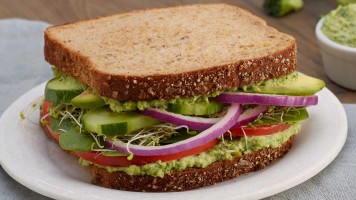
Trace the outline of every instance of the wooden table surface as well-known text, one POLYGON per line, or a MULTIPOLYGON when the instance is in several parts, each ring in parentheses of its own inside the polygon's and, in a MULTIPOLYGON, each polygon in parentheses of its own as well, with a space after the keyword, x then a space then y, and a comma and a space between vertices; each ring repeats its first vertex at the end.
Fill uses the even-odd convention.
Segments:
POLYGON ((0 0, 0 18, 21 18, 45 21, 54 24, 60 24, 83 19, 140 9, 144 9, 158 7, 164 7, 176 5, 199 3, 205 3, 222 2, 238 6, 244 8, 266 20, 268 24, 283 32, 293 35, 297 39, 298 49, 298 70, 309 75, 322 79, 326 82, 326 86, 339 98, 342 103, 356 103, 356 92, 340 87, 328 79, 323 69, 321 56, 314 30, 318 16, 325 14, 336 7, 336 0, 304 0, 305 5, 301 11, 279 18, 269 17, 264 11, 262 7, 263 0, 249 0, 241 1, 237 0, 233 1, 213 1, 207 0, 193 1, 175 0, 177 1, 139 0, 122 0, 120 1, 110 0, 19 0, 0 0))

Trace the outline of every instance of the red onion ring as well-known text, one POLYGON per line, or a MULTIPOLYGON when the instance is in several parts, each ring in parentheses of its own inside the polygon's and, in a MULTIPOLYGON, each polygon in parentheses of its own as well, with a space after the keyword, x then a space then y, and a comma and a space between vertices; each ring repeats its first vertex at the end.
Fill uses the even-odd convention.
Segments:
POLYGON ((223 118, 211 118, 195 117, 178 114, 158 109, 149 108, 142 111, 140 111, 140 113, 146 116, 157 119, 161 121, 173 124, 179 126, 184 125, 188 127, 189 129, 198 130, 205 130, 209 128, 221 120, 223 118))
POLYGON ((287 106, 302 107, 306 106, 317 105, 318 101, 318 97, 314 95, 315 96, 297 96, 275 95, 266 94, 244 93, 237 93, 228 92, 218 95, 217 97, 211 98, 212 100, 225 103, 229 103, 252 104, 272 105, 279 106, 287 106))
MULTIPOLYGON (((150 108, 140 112, 140 113, 147 116, 169 123, 173 124, 178 126, 185 125, 190 129, 197 130, 205 130, 209 128, 215 124, 223 118, 207 118, 187 116, 170 112, 163 110, 150 108)), ((264 113, 268 110, 268 106, 260 105, 252 109, 249 109, 243 113, 241 115, 234 126, 241 126, 249 123, 254 121, 258 117, 260 113, 264 113)))
POLYGON ((232 104, 227 113, 221 120, 208 129, 195 136, 185 140, 175 143, 167 145, 161 146, 147 146, 133 145, 131 144, 127 146, 127 143, 119 141, 113 141, 109 139, 106 139, 105 142, 111 148, 121 152, 128 153, 132 153, 135 155, 149 156, 158 155, 164 155, 171 154, 179 152, 190 149, 195 147, 200 146, 214 139, 223 134, 231 128, 236 122, 240 116, 242 108, 241 104, 232 104), (129 152, 127 149, 128 146, 129 152))
POLYGON ((261 113, 266 113, 269 107, 270 106, 260 105, 256 107, 251 109, 246 110, 244 113, 242 113, 238 120, 232 128, 239 127, 247 124, 256 120, 261 113))

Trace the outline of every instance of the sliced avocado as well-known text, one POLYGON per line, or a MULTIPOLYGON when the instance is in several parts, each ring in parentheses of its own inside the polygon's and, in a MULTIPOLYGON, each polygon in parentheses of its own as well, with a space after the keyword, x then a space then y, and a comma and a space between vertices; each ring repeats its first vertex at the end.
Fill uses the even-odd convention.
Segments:
POLYGON ((255 92, 265 94, 277 94, 281 95, 300 96, 309 96, 314 94, 318 92, 324 88, 325 86, 325 82, 319 79, 304 75, 298 73, 298 77, 293 81, 287 84, 281 85, 279 85, 259 86, 259 91, 245 91, 248 92, 255 92))
POLYGON ((104 106, 106 105, 104 100, 99 96, 94 94, 94 93, 89 90, 87 90, 85 91, 71 100, 71 104, 76 107, 84 109, 92 109, 104 106))

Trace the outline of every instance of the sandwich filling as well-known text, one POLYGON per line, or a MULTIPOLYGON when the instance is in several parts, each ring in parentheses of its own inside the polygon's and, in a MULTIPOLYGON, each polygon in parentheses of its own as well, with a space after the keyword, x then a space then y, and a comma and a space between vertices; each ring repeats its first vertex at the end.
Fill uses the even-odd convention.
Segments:
POLYGON ((54 68, 54 78, 47 83, 41 121, 50 130, 50 134, 58 141, 62 149, 72 151, 80 158, 80 162, 83 166, 94 165, 101 168, 105 168, 108 172, 125 172, 130 175, 148 175, 162 177, 166 174, 191 168, 205 168, 215 162, 232 159, 265 148, 277 148, 301 130, 301 121, 309 117, 305 107, 316 104, 317 97, 312 95, 324 87, 324 81, 293 72, 284 76, 224 91, 217 91, 206 95, 166 100, 138 101, 121 101, 101 96, 88 86, 54 68))
MULTIPOLYGON (((122 112, 139 110, 143 110, 147 108, 152 108, 167 109, 170 104, 192 104, 202 102, 209 102, 209 98, 217 96, 226 91, 218 91, 205 95, 189 97, 185 97, 173 99, 165 100, 138 101, 121 101, 111 98, 105 97, 101 97, 110 108, 115 112, 122 112)), ((234 92, 248 92, 261 93, 259 92, 270 93, 264 88, 271 88, 283 86, 287 85, 291 83, 297 79, 298 73, 295 71, 291 73, 277 78, 266 80, 260 82, 233 88, 232 88, 227 91, 234 92)), ((57 79, 63 80, 65 82, 73 83, 84 89, 88 89, 94 93, 98 96, 100 96, 99 94, 95 93, 95 91, 84 84, 62 72, 56 68, 52 68, 54 77, 57 79)), ((313 87, 313 85, 310 86, 313 87)))
POLYGON ((257 151, 264 148, 270 148, 268 147, 276 148, 280 146, 284 143, 292 136, 298 133, 301 129, 301 122, 297 122, 286 130, 271 135, 261 136, 253 136, 231 140, 227 138, 227 140, 218 144, 214 148, 196 155, 186 157, 172 161, 164 162, 159 161, 142 166, 132 165, 128 167, 111 167, 99 165, 80 158, 79 162, 84 166, 89 166, 91 163, 99 167, 107 169, 110 172, 117 172, 115 171, 125 172, 131 175, 149 175, 163 178, 165 173, 171 173, 177 171, 182 171, 188 168, 203 168, 207 167, 213 163, 225 160, 231 160, 236 157, 257 151))

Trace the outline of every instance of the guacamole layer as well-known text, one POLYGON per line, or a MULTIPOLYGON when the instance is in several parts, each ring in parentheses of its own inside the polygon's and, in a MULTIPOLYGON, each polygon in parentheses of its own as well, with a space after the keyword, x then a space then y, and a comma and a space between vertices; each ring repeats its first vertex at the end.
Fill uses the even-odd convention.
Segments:
POLYGON ((160 162, 160 161, 141 166, 132 165, 129 167, 110 167, 98 165, 82 159, 78 161, 84 166, 88 166, 92 164, 96 165, 97 167, 104 168, 109 172, 125 172, 130 175, 150 175, 156 177, 164 177, 165 174, 184 170, 188 168, 206 168, 214 162, 218 162, 226 159, 232 160, 233 158, 269 147, 276 148, 280 146, 288 140, 292 136, 298 133, 301 129, 301 122, 296 122, 289 128, 283 131, 271 135, 261 136, 242 137, 237 140, 232 140, 225 138, 224 142, 221 142, 212 149, 202 153, 192 156, 185 157, 180 159, 166 162, 160 162))

